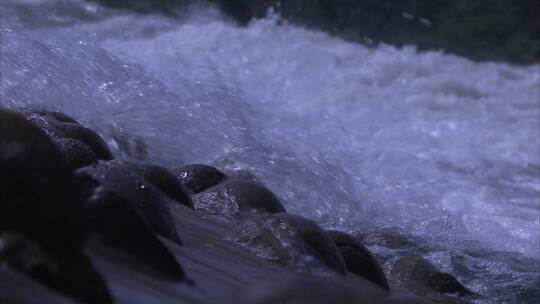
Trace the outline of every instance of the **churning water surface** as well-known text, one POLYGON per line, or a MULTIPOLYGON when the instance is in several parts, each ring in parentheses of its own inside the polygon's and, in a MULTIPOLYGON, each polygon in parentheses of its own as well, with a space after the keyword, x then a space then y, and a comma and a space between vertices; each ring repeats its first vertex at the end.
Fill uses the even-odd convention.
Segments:
MULTIPOLYGON (((118 157, 136 158, 171 167, 189 163, 210 163, 225 169, 246 169, 253 172, 282 199, 287 210, 316 220, 322 225, 351 231, 390 228, 418 238, 425 256, 492 301, 534 302, 539 293, 540 135, 540 66, 517 67, 501 63, 479 63, 440 52, 417 52, 414 47, 396 48, 385 44, 373 49, 319 32, 288 24, 273 15, 244 27, 237 26, 211 7, 193 7, 175 19, 159 15, 140 15, 129 11, 107 9, 87 1, 2 1, 1 30, 1 106, 11 108, 34 106, 63 111, 101 133, 118 157)), ((399 255, 416 251, 413 244, 409 251, 393 253, 399 255)), ((384 248, 372 248, 375 252, 384 255, 384 248)))

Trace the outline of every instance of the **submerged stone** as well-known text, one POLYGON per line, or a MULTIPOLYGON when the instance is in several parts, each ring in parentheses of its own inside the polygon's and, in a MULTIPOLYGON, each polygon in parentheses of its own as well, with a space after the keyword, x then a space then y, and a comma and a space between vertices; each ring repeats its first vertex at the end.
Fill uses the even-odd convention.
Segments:
POLYGON ((268 189, 262 185, 239 179, 230 179, 222 183, 203 192, 197 194, 192 197, 196 210, 202 210, 211 214, 221 216, 227 218, 234 218, 243 212, 247 212, 255 210, 271 213, 282 213, 286 212, 279 199, 268 189))
POLYGON ((460 283, 453 275, 443 272, 438 269, 429 261, 419 256, 410 256, 398 260, 394 265, 392 269, 393 274, 406 284, 410 284, 443 293, 461 293, 469 295, 474 294, 460 283))
POLYGON ((375 245, 393 249, 401 249, 399 250, 408 249, 424 252, 425 251, 429 251, 430 244, 426 242, 426 240, 396 228, 384 228, 380 229, 373 229, 354 234, 356 238, 360 239, 362 243, 371 246, 375 245))
POLYGON ((336 272, 344 274, 347 269, 342 256, 330 236, 314 222, 302 217, 286 213, 280 214, 257 215, 247 218, 238 225, 233 236, 233 241, 260 257, 278 262, 301 271, 307 270, 318 271, 330 268, 336 272))
POLYGON ((369 250, 358 241, 348 234, 340 231, 329 231, 328 233, 331 237, 342 255, 349 271, 365 278, 388 291, 390 289, 383 270, 369 250))
POLYGON ((75 173, 89 176, 101 184, 105 189, 114 193, 125 200, 134 207, 137 212, 154 232, 177 243, 181 243, 180 237, 178 236, 174 222, 168 206, 171 199, 156 188, 156 187, 132 170, 130 166, 122 162, 121 161, 100 161, 94 165, 78 169, 75 173))
POLYGON ((22 108, 21 112, 25 117, 30 118, 37 115, 46 119, 50 119, 66 123, 73 123, 80 124, 78 121, 68 115, 65 114, 57 111, 53 111, 41 109, 26 108, 22 108))
POLYGON ((184 185, 167 169, 163 167, 135 162, 126 162, 133 170, 155 186, 164 193, 178 202, 193 209, 193 204, 191 198, 187 193, 188 191, 184 185))
POLYGON ((172 170, 173 173, 181 183, 189 189, 194 193, 198 193, 218 184, 227 178, 227 176, 216 168, 208 165, 200 164, 194 164, 176 168, 172 170))

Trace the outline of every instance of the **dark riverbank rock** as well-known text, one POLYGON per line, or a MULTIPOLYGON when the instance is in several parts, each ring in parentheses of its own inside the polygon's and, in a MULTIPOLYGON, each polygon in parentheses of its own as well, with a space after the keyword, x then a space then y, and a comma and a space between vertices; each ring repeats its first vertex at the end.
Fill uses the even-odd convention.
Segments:
POLYGON ((94 165, 78 169, 76 173, 88 176, 100 183, 105 189, 114 193, 125 200, 134 207, 137 212, 154 232, 162 236, 180 244, 181 240, 177 233, 175 225, 168 205, 172 200, 160 191, 153 185, 138 174, 132 170, 130 166, 122 162, 121 161, 100 161, 94 165))
POLYGON ((84 143, 79 140, 75 139, 67 138, 52 139, 65 159, 69 168, 73 170, 96 163, 98 159, 95 153, 84 143))
POLYGON ((203 191, 225 180, 227 176, 216 168, 211 166, 200 164, 194 164, 173 169, 172 172, 183 185, 192 191, 192 193, 198 193, 203 191))
POLYGON ((100 277, 93 269, 92 265, 83 253, 83 244, 85 240, 85 215, 80 203, 85 198, 79 190, 81 181, 73 175, 64 158, 48 136, 18 114, 0 110, 0 192, 2 196, 0 203, 0 233, 3 233, 3 260, 19 271, 26 273, 35 279, 64 293, 89 303, 101 302, 106 303, 111 302, 107 289, 100 277), (36 261, 36 269, 31 265, 32 261, 36 261), (51 269, 58 269, 54 274, 51 269))
POLYGON ((230 179, 203 192, 197 194, 192 197, 196 210, 202 210, 211 214, 221 216, 225 218, 233 218, 244 212, 249 212, 254 210, 263 211, 271 213, 282 213, 286 212, 279 199, 268 189, 262 185, 239 179, 230 179))
POLYGON ((34 117, 34 118, 38 116, 44 118, 42 119, 50 120, 54 120, 59 122, 70 123, 80 124, 80 123, 71 117, 61 112, 45 110, 41 109, 23 108, 22 110, 21 108, 21 113, 28 119, 34 117))
POLYGON ((74 203, 82 199, 78 190, 78 181, 73 176, 61 154, 51 140, 36 127, 17 114, 0 110, 0 191, 2 198, 0 205, 0 231, 8 229, 17 231, 54 251, 70 250, 81 247, 83 236, 83 227, 79 224, 84 221, 83 212, 79 205, 74 203))
POLYGON ((111 252, 117 256, 121 256, 122 263, 129 264, 136 269, 140 269, 155 276, 162 276, 177 281, 186 281, 186 276, 181 266, 167 248, 156 236, 134 207, 125 200, 101 186, 93 188, 91 196, 84 203, 85 212, 88 216, 88 228, 92 235, 92 240, 108 250, 113 247, 121 250, 124 252, 111 252))
POLYGON ((347 269, 341 254, 329 235, 314 222, 299 216, 284 213, 253 216, 246 219, 239 224, 234 233, 233 239, 236 243, 262 258, 269 259, 299 270, 323 270, 329 268, 339 273, 345 273, 347 269))
POLYGON ((338 278, 328 279, 303 275, 292 276, 286 277, 279 281, 260 285, 241 295, 230 299, 227 303, 258 304, 272 304, 276 303, 285 304, 342 304, 381 303, 384 293, 365 280, 365 284, 351 284, 351 282, 343 281, 338 278))
POLYGON ((393 265, 392 272, 394 275, 407 284, 412 284, 418 288, 431 290, 442 293, 461 293, 467 295, 473 295, 473 293, 460 283, 453 275, 442 272, 438 269, 429 261, 419 256, 411 256, 399 260, 393 265))
POLYGON ((94 131, 83 126, 72 118, 62 113, 50 111, 29 109, 24 109, 20 112, 31 122, 52 138, 55 139, 65 138, 78 140, 86 145, 94 152, 98 159, 106 160, 110 160, 113 158, 112 154, 104 140, 94 131))
POLYGON ((328 233, 331 237, 342 255, 349 271, 363 277, 389 291, 389 286, 383 271, 381 267, 367 248, 348 234, 338 231, 329 231, 328 233))
POLYGON ((43 252, 36 243, 15 232, 5 231, 0 236, 0 266, 5 265, 38 281, 46 286, 59 291, 76 299, 85 303, 111 303, 113 302, 105 283, 95 271, 91 263, 82 253, 77 251, 66 253, 66 255, 53 259, 43 252))
POLYGON ((126 162, 132 169, 134 171, 140 175, 170 197, 180 203, 194 209, 192 201, 190 197, 187 193, 188 191, 184 185, 167 169, 163 167, 135 162, 126 162))

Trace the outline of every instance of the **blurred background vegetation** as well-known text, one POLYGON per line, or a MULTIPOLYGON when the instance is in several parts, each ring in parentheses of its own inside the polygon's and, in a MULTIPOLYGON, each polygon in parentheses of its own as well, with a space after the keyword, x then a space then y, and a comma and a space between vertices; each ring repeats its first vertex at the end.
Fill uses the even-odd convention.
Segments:
MULTIPOLYGON (((540 0, 343 0, 206 0, 205 2, 214 3, 241 25, 247 24, 251 19, 264 17, 270 7, 284 19, 291 23, 323 30, 352 41, 362 42, 371 46, 382 42, 398 46, 414 43, 420 50, 441 50, 479 61, 503 61, 516 64, 540 63, 540 0)), ((174 15, 187 4, 202 1, 192 0, 94 0, 111 7, 132 9, 141 13, 158 12, 174 15)))

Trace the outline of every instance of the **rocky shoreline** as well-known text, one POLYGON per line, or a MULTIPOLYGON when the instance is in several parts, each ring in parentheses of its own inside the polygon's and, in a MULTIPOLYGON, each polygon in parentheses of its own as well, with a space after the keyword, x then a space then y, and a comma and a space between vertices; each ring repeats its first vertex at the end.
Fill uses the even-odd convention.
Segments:
POLYGON ((208 165, 195 164, 169 169, 147 163, 115 159, 104 140, 95 132, 63 113, 23 108, 19 113, 0 110, 0 190, 3 194, 0 212, 0 302, 5 303, 338 303, 456 303, 467 303, 481 296, 461 284, 452 274, 445 273, 419 255, 398 259, 387 272, 363 243, 371 235, 351 234, 340 231, 327 231, 311 220, 288 213, 276 195, 251 173, 244 171, 224 171, 208 165))

